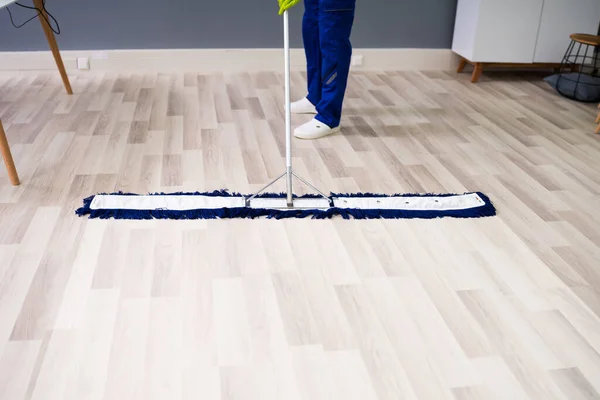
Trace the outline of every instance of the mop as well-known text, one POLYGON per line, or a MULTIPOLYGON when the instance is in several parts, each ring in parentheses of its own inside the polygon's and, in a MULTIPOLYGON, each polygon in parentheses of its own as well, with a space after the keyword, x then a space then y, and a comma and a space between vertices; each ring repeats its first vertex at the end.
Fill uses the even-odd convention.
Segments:
POLYGON ((390 219, 413 218, 429 219, 445 217, 466 218, 488 217, 496 214, 495 208, 487 196, 479 192, 459 194, 406 194, 380 195, 368 193, 344 194, 325 194, 295 172, 292 163, 291 103, 289 18, 287 10, 283 15, 284 32, 286 163, 285 170, 281 175, 253 195, 244 195, 223 190, 201 193, 158 193, 146 195, 140 195, 125 193, 99 194, 85 199, 83 206, 76 211, 76 215, 104 219, 224 219, 265 217, 271 219, 300 218, 325 219, 340 217, 347 219, 390 219), (316 193, 296 197, 293 192, 295 180, 302 182, 316 193), (286 193, 268 193, 267 189, 285 179, 286 193))

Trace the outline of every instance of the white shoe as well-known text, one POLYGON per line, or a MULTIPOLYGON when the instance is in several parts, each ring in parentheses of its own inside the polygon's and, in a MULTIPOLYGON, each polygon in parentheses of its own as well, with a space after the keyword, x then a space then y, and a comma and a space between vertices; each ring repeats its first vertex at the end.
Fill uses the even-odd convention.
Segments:
POLYGON ((340 131, 340 127, 332 128, 315 119, 314 119, 295 129, 294 134, 296 138, 308 140, 316 139, 336 133, 340 131))
POLYGON ((317 111, 315 106, 314 106, 306 97, 302 99, 295 102, 291 103, 291 112, 295 114, 317 114, 317 111))

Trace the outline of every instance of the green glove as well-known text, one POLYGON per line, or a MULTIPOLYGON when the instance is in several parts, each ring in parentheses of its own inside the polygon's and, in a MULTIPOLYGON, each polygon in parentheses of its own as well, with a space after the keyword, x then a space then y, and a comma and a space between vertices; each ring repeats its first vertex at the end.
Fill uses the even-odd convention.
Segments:
POLYGON ((279 11, 279 15, 281 15, 286 11, 296 5, 301 1, 299 0, 278 0, 279 5, 280 9, 279 11))

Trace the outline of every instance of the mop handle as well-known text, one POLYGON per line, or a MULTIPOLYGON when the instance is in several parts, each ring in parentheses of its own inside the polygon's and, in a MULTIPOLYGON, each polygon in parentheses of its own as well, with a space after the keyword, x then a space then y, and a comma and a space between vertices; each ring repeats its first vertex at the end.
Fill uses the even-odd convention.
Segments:
POLYGON ((290 78, 290 49, 289 26, 289 12, 285 11, 283 16, 284 20, 284 44, 285 66, 285 108, 286 116, 285 114, 286 134, 286 150, 287 166, 291 166, 291 102, 290 85, 291 87, 290 78))
POLYGON ((286 9, 283 16, 284 26, 284 44, 285 66, 285 109, 286 147, 286 163, 287 185, 287 200, 289 206, 292 200, 292 154, 291 131, 291 92, 290 85, 291 87, 290 78, 290 49, 289 26, 289 13, 286 9))

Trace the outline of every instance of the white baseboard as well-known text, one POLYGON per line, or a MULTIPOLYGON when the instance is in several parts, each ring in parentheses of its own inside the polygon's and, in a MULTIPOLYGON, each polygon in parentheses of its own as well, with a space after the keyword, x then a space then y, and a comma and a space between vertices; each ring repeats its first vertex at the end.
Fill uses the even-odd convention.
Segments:
MULTIPOLYGON (((253 71, 281 71, 283 67, 282 49, 184 49, 182 50, 119 50, 97 51, 65 51, 61 52, 66 67, 70 74, 95 72, 126 71, 187 71, 210 72, 220 71, 224 72, 253 71), (80 56, 90 58, 91 67, 89 71, 81 71, 77 69, 77 60, 80 56)), ((448 49, 354 49, 354 56, 363 56, 363 66, 352 66, 356 70, 450 70, 456 68, 457 56, 448 49)), ((25 72, 47 71, 56 69, 51 53, 47 50, 38 52, 0 52, 0 71, 25 72)), ((305 67, 305 57, 302 49, 292 49, 292 69, 302 71, 305 67)))

